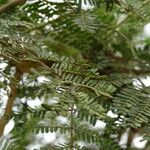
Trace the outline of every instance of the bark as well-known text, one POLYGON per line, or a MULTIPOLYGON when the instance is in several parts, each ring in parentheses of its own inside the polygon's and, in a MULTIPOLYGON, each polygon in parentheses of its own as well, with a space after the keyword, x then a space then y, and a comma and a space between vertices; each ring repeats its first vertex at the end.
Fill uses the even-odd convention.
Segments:
POLYGON ((25 0, 13 0, 8 3, 0 6, 0 14, 8 11, 14 8, 19 5, 23 4, 27 1, 25 0))
MULTIPOLYGON (((0 137, 2 136, 6 125, 9 121, 10 117, 11 119, 12 113, 12 109, 17 93, 17 85, 15 84, 11 84, 10 87, 11 91, 10 92, 9 97, 7 101, 6 107, 4 113, 1 118, 0 121, 0 137)), ((19 81, 20 77, 21 79, 21 74, 16 71, 15 78, 15 79, 19 81)))

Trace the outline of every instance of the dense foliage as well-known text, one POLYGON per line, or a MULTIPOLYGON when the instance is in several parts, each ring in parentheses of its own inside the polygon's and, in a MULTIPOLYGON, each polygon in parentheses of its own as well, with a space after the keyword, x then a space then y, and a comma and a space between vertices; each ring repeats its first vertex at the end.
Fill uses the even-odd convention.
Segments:
POLYGON ((0 74, 0 87, 1 97, 0 105, 3 110, 1 111, 0 128, 1 143, 0 149, 17 150, 29 149, 29 145, 34 145, 36 138, 36 134, 53 132, 58 136, 53 142, 41 145, 41 149, 50 150, 57 149, 76 150, 83 149, 118 150, 122 149, 122 145, 119 144, 122 139, 123 133, 128 132, 128 138, 124 148, 131 149, 135 134, 141 134, 148 141, 145 149, 149 150, 150 128, 150 87, 144 84, 143 79, 147 79, 150 74, 150 38, 143 35, 143 28, 148 22, 150 18, 150 0, 128 0, 124 1, 118 0, 64 0, 60 1, 38 0, 27 1, 25 0, 0 0, 0 59, 2 67, 0 74), (7 136, 3 136, 5 125, 12 119, 15 125, 12 131, 7 136), (37 103, 37 99, 41 102, 41 106, 31 107, 30 101, 37 103), (105 128, 96 127, 99 120, 106 124, 105 128), (116 117, 108 115, 111 111, 116 117), (62 137, 64 142, 59 142, 62 137), (68 120, 63 123, 62 119, 68 120), (7 96, 7 101, 3 98, 7 96))

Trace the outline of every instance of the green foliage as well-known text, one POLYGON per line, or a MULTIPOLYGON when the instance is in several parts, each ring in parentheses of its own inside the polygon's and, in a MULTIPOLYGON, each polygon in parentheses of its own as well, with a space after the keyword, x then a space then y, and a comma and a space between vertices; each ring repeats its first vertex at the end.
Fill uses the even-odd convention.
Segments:
MULTIPOLYGON (((87 0, 55 2, 44 0, 37 0, 39 1, 28 2, 21 7, 18 7, 14 10, 0 15, 0 55, 3 61, 9 65, 2 70, 1 75, 5 82, 0 82, 0 88, 9 93, 10 84, 17 86, 17 93, 12 117, 16 125, 11 132, 11 136, 1 138, 1 149, 12 150, 25 149, 29 144, 33 144, 37 133, 54 133, 64 137, 64 144, 55 141, 49 144, 41 146, 41 149, 65 149, 70 150, 77 149, 88 149, 88 144, 95 144, 99 149, 106 150, 118 150, 122 148, 119 145, 120 129, 144 127, 144 135, 149 141, 149 122, 150 110, 149 112, 150 89, 143 84, 142 79, 148 77, 150 74, 149 38, 143 40, 139 38, 143 27, 149 18, 149 0, 141 1, 137 0, 124 2, 117 0, 87 0), (31 108, 28 102, 31 100, 36 102, 36 98, 40 100, 42 104, 36 108, 31 108), (95 124, 100 120, 107 124, 104 129, 99 128, 95 128, 95 124), (14 79, 15 70, 23 74, 19 83, 14 79), (116 119, 108 116, 109 110, 116 114, 116 119), (83 4, 89 4, 93 7, 84 11, 83 4), (59 119, 60 116, 68 120, 63 124, 59 119), (144 44, 144 48, 138 48, 137 42, 144 44), (45 81, 39 82, 39 77, 45 77, 45 81), (84 142, 85 146, 80 146, 78 142, 84 142), (140 85, 135 85, 134 81, 138 81, 140 85), (21 102, 25 99, 25 103, 21 102)), ((6 1, 0 1, 1 5, 6 1)))
POLYGON ((0 4, 4 4, 8 2, 8 0, 0 0, 0 4))

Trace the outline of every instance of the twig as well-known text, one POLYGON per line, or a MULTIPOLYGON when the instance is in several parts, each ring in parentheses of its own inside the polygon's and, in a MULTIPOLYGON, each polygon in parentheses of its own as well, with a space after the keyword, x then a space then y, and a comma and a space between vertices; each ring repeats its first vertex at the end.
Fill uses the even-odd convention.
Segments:
POLYGON ((27 1, 25 0, 15 0, 11 1, 8 3, 1 6, 0 7, 0 14, 8 11, 14 8, 19 5, 23 4, 27 1))
MULTIPOLYGON (((129 12, 125 18, 119 23, 114 26, 113 28, 114 29, 109 32, 108 33, 106 36, 107 37, 111 35, 115 30, 116 32, 116 29, 123 25, 126 21, 128 21, 129 18, 132 17, 133 12, 129 12)), ((150 3, 150 0, 148 0, 144 2, 139 6, 138 10, 142 9, 142 8, 150 3)))
MULTIPOLYGON (((6 125, 9 121, 10 117, 11 119, 12 112, 12 108, 16 97, 17 91, 17 87, 16 83, 11 83, 10 88, 11 89, 10 93, 6 106, 5 111, 0 120, 0 137, 2 136, 6 125)), ((17 72, 16 70, 15 78, 18 82, 20 80, 21 76, 20 72, 17 72)))
POLYGON ((71 107, 70 116, 70 150, 73 150, 74 148, 74 129, 73 116, 73 107, 74 107, 73 103, 71 103, 71 107))

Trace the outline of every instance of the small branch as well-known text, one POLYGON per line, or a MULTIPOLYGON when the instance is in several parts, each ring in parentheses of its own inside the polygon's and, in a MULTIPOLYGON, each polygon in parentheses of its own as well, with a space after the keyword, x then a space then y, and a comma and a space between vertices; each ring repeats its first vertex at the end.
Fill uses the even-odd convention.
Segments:
POLYGON ((27 1, 25 0, 15 0, 11 1, 8 3, 1 6, 0 7, 0 14, 8 11, 14 8, 19 5, 23 4, 27 1))
MULTIPOLYGON (((12 109, 14 102, 14 101, 16 97, 17 92, 17 88, 16 84, 11 84, 10 87, 11 90, 10 93, 6 106, 5 111, 3 115, 0 120, 0 137, 2 136, 6 125, 9 121, 10 118, 12 114, 12 109)), ((19 81, 21 77, 21 76, 20 72, 17 72, 16 70, 15 78, 18 82, 19 81)))
MULTIPOLYGON (((114 30, 109 31, 107 35, 105 36, 108 37, 113 33, 116 32, 117 28, 119 28, 123 25, 124 25, 125 22, 129 20, 128 19, 132 17, 133 12, 129 12, 125 18, 119 23, 114 26, 113 29, 114 30)), ((136 9, 140 10, 141 9, 150 3, 150 0, 147 0, 145 1, 136 9)), ((142 19, 144 19, 143 17, 142 19)), ((137 14, 136 13, 136 15, 137 15, 137 14)), ((139 16, 139 15, 138 14, 138 16, 139 16)), ((141 17, 141 16, 140 15, 140 17, 141 17)))
POLYGON ((74 106, 72 102, 71 106, 70 119, 70 150, 73 150, 74 148, 74 130, 73 117, 73 108, 74 106))

